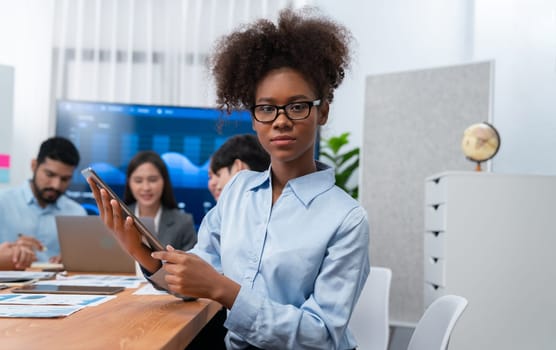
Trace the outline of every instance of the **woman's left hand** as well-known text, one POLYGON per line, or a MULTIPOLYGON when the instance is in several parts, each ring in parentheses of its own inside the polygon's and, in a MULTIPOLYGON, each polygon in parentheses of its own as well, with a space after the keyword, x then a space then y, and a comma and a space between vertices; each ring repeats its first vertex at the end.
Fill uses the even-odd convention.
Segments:
POLYGON ((240 289, 240 285, 216 271, 212 266, 196 255, 177 250, 171 246, 167 246, 167 251, 156 251, 151 254, 153 258, 158 259, 164 262, 163 267, 167 273, 166 278, 169 288, 173 292, 194 297, 203 298, 209 298, 217 301, 230 310, 240 289))

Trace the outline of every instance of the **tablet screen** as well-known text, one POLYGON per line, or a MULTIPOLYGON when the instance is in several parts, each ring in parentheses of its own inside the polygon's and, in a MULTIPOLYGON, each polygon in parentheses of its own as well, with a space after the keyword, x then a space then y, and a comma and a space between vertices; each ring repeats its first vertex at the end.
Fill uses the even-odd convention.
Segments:
POLYGON ((134 214, 120 198, 116 194, 98 175, 93 169, 89 167, 81 171, 82 175, 86 178, 92 178, 95 183, 96 183, 97 187, 105 189, 109 194, 113 198, 118 201, 119 204, 125 214, 133 218, 135 225, 140 233, 141 233, 148 243, 153 250, 166 250, 162 244, 155 235, 152 234, 148 229, 134 214))

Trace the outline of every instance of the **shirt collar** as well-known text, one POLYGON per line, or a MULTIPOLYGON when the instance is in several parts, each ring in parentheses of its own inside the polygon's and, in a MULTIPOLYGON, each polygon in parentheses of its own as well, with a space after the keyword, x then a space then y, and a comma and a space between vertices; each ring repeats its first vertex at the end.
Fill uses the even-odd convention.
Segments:
POLYGON ((38 203, 34 195, 31 188, 32 184, 31 185, 31 180, 28 180, 23 187, 23 193, 25 201, 28 204, 32 204, 34 201, 37 205, 38 203))
MULTIPOLYGON (((325 164, 315 160, 317 171, 288 181, 286 188, 290 188, 299 200, 306 206, 317 196, 326 191, 335 185, 335 177, 333 168, 325 164)), ((271 165, 268 170, 259 174, 253 181, 251 187, 250 185, 249 190, 254 190, 269 182, 270 184, 270 177, 271 165)))
POLYGON ((265 171, 258 174, 257 175, 252 182, 251 186, 248 187, 248 190, 254 190, 261 186, 270 181, 270 175, 269 177, 270 171, 270 166, 269 169, 265 171))

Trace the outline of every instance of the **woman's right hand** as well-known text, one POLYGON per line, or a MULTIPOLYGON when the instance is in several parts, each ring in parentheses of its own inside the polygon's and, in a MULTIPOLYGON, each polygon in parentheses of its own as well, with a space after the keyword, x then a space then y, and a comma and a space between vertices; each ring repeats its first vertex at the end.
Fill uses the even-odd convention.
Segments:
POLYGON ((106 226, 113 232, 116 239, 122 247, 144 267, 148 270, 153 273, 159 269, 161 265, 159 261, 150 257, 151 249, 142 243, 142 237, 135 225, 131 217, 124 218, 121 207, 115 199, 111 198, 106 190, 98 188, 92 179, 86 179, 93 193, 99 212, 101 218, 106 226))

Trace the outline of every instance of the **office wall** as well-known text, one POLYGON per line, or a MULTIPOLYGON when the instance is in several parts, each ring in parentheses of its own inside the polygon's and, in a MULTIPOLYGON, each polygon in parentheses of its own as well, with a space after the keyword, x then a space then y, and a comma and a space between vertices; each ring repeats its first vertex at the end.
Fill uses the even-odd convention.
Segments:
POLYGON ((552 155, 556 149, 556 85, 556 0, 490 0, 475 2, 475 40, 474 57, 479 60, 496 58, 496 64, 494 106, 494 123, 500 132, 502 141, 499 153, 493 160, 493 172, 556 175, 556 157, 552 155))
POLYGON ((4 187, 9 183, 10 173, 11 144, 12 134, 13 110, 13 94, 14 72, 13 67, 2 65, 0 65, 0 188, 4 187))
POLYGON ((12 137, 12 156, 11 161, 10 184, 19 184, 30 175, 30 161, 36 154, 41 141, 51 134, 53 130, 49 119, 51 55, 53 12, 53 0, 20 0, 16 1, 0 0, 0 63, 14 67, 14 95, 12 137))

